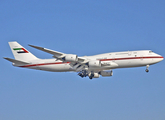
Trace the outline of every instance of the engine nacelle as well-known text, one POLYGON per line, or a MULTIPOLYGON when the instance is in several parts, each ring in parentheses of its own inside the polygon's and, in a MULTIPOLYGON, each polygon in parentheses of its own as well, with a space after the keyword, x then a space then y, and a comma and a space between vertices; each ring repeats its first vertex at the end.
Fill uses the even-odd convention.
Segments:
POLYGON ((93 61, 89 61, 88 64, 90 68, 97 67, 101 67, 101 62, 98 60, 91 60, 93 61))
POLYGON ((112 76, 113 74, 113 72, 111 71, 101 71, 100 74, 101 75, 104 77, 108 76, 112 76))
POLYGON ((67 54, 64 58, 65 61, 70 62, 74 62, 78 61, 78 59, 77 55, 69 54, 67 54))
POLYGON ((88 75, 89 77, 93 74, 92 78, 99 78, 100 76, 100 74, 98 73, 89 73, 88 75))
POLYGON ((99 78, 101 76, 97 73, 94 73, 94 77, 92 78, 99 78))

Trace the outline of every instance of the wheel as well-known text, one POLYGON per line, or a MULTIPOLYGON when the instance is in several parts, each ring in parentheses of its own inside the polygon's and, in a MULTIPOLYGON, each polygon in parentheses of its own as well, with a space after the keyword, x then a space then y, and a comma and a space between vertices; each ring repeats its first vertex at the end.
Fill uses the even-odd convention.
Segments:
POLYGON ((94 76, 93 72, 89 77, 89 79, 92 79, 94 76))
POLYGON ((145 70, 148 74, 149 70, 148 69, 145 70))
POLYGON ((92 77, 89 77, 89 79, 92 79, 92 77))

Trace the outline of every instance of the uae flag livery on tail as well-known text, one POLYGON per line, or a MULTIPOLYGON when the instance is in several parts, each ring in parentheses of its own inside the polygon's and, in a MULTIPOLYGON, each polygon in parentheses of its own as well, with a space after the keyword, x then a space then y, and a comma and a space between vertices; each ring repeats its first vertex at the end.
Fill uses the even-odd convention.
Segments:
POLYGON ((12 49, 18 52, 16 53, 28 53, 28 51, 26 49, 22 48, 14 48, 12 49))

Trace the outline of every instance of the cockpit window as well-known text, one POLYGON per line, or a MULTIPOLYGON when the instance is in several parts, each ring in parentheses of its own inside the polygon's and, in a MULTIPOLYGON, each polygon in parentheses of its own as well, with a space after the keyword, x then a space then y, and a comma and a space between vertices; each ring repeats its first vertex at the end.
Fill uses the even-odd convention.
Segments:
POLYGON ((153 51, 149 51, 149 53, 153 53, 153 51))

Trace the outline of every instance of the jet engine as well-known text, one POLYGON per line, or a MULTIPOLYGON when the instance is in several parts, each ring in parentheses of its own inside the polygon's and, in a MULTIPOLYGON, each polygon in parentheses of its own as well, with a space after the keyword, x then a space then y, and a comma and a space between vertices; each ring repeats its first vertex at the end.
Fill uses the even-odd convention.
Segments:
POLYGON ((89 67, 93 68, 94 67, 101 67, 101 62, 98 60, 93 60, 88 62, 89 67))
POLYGON ((89 73, 88 75, 90 79, 95 78, 99 78, 100 76, 100 74, 98 73, 89 73))
POLYGON ((68 62, 74 62, 78 61, 78 59, 77 55, 69 54, 68 54, 62 59, 68 62))
POLYGON ((94 73, 94 77, 92 78, 99 78, 101 76, 97 73, 94 73))
POLYGON ((100 74, 101 75, 104 77, 108 76, 112 76, 113 74, 113 72, 111 71, 101 71, 100 74))

